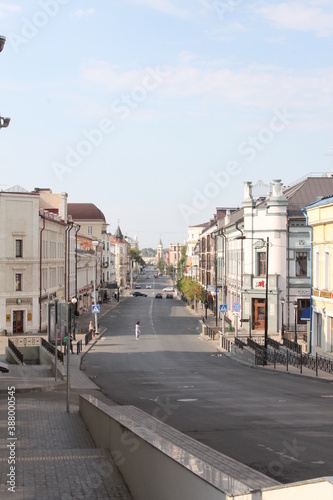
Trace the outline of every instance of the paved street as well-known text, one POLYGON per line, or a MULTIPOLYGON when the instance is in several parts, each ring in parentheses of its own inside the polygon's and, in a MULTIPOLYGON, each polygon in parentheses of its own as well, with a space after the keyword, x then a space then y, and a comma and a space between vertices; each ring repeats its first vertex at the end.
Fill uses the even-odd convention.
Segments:
POLYGON ((333 474, 333 438, 332 434, 333 384, 331 380, 321 380, 243 365, 220 353, 213 344, 202 339, 199 319, 180 300, 154 299, 154 292, 167 285, 164 277, 155 283, 155 289, 147 290, 149 297, 124 297, 118 307, 100 321, 108 331, 84 359, 83 368, 105 394, 120 404, 132 404, 211 447, 244 463, 284 483, 333 474), (137 320, 141 321, 142 335, 139 341, 135 341, 134 326, 137 320))

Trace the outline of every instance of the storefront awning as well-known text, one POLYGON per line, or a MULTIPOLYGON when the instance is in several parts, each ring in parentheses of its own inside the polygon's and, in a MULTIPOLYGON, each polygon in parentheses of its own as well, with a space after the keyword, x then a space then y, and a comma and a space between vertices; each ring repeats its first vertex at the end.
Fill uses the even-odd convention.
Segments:
POLYGON ((306 321, 310 321, 311 317, 311 308, 310 306, 305 309, 304 310, 301 315, 301 320, 306 321))

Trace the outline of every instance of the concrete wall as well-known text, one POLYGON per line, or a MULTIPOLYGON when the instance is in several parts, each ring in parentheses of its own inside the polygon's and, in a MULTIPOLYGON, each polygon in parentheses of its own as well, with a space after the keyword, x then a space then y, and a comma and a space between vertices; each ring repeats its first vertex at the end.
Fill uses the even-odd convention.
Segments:
POLYGON ((109 406, 88 395, 80 395, 80 413, 97 447, 109 449, 112 456, 135 500, 201 500, 206 498, 212 500, 312 500, 316 498, 323 500, 333 500, 333 480, 320 479, 287 485, 283 485, 244 465, 199 443, 133 407, 109 406), (229 475, 232 470, 233 476, 229 475))

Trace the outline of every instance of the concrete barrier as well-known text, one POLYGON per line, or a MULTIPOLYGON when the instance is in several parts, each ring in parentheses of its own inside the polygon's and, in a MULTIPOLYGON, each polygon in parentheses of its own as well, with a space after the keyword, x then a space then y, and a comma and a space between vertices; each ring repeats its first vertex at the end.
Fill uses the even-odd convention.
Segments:
POLYGON ((206 498, 213 500, 227 499, 239 494, 248 494, 256 490, 281 484, 276 481, 230 458, 187 436, 132 406, 119 406, 109 407, 91 396, 80 395, 80 413, 97 447, 108 448, 117 466, 130 490, 135 500, 182 500, 186 499, 199 500, 206 498))
POLYGON ((163 423, 132 406, 108 406, 90 395, 80 395, 79 406, 81 415, 97 447, 109 450, 132 495, 135 500, 200 500, 207 498, 214 500, 310 500, 317 498, 324 500, 333 500, 333 478, 325 478, 284 485, 200 443, 163 423))

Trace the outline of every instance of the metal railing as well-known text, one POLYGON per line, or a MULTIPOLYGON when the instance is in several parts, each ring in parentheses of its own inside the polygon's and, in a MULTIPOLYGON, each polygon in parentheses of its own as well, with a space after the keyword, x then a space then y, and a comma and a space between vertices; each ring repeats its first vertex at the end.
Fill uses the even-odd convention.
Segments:
POLYGON ((13 352, 16 356, 22 365, 24 362, 24 358, 23 354, 16 346, 12 341, 8 339, 8 346, 13 352))
MULTIPOLYGON (((55 354, 55 346, 50 343, 43 338, 42 339, 41 338, 42 342, 41 341, 42 347, 43 347, 54 356, 55 354)), ((63 362, 64 358, 64 356, 62 352, 57 349, 57 359, 59 359, 59 361, 63 362)))
POLYGON ((283 345, 287 347, 289 349, 293 351, 299 353, 297 354, 301 354, 302 350, 302 346, 286 338, 283 338, 283 345))
POLYGON ((81 354, 80 353, 82 350, 82 340, 78 340, 80 341, 77 341, 77 354, 81 354))
POLYGON ((242 349, 247 346, 246 345, 246 344, 237 337, 235 337, 234 342, 236 346, 242 349))
POLYGON ((322 356, 317 354, 313 356, 304 353, 300 353, 287 349, 266 349, 261 346, 255 349, 255 365, 262 365, 273 364, 275 369, 277 364, 285 366, 287 371, 289 366, 293 366, 299 369, 302 374, 303 368, 307 368, 316 372, 316 376, 318 376, 318 371, 321 370, 331 374, 333 374, 333 359, 322 356))

